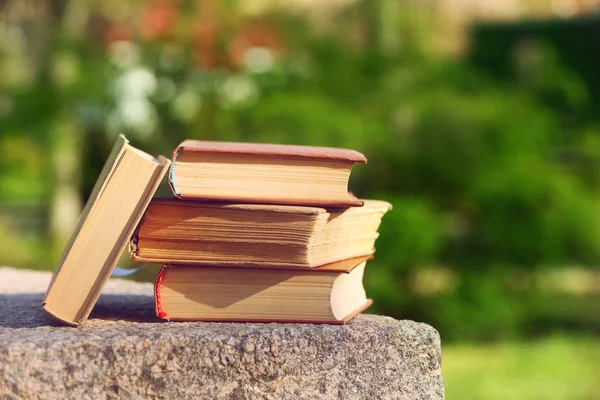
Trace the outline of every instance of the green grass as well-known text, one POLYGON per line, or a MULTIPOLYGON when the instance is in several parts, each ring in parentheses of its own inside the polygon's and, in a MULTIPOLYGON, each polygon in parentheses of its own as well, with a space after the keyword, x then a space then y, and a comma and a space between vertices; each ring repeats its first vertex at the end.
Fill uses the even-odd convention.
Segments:
POLYGON ((474 345, 450 344, 443 347, 443 373, 446 389, 446 399, 452 400, 600 400, 600 338, 576 338, 564 336, 557 336, 533 342, 526 342, 474 345))

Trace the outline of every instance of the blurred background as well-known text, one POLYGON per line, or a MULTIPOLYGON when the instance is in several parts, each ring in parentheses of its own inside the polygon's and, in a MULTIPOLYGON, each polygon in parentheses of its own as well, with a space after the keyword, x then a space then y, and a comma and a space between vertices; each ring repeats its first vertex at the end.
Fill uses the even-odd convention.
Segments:
MULTIPOLYGON (((185 138, 337 146, 358 149, 370 162, 353 170, 350 187, 359 197, 387 199, 395 208, 383 220, 375 261, 370 263, 366 277, 367 292, 376 301, 372 312, 426 322, 439 329, 443 342, 443 369, 448 399, 600 399, 600 135, 600 0, 202 0, 129 1, 1 0, 0 11, 0 265, 52 271, 117 135, 124 132, 133 144, 153 154, 168 155, 185 138)), ((144 270, 133 279, 151 279, 155 270, 144 270)))

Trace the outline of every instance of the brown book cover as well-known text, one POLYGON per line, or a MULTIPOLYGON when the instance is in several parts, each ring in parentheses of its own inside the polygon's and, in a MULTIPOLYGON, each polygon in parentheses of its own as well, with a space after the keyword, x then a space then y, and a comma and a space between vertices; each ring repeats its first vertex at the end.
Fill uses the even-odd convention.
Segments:
POLYGON ((354 150, 314 146, 221 142, 187 140, 180 144, 173 154, 171 169, 169 175, 169 184, 175 196, 183 200, 212 201, 332 207, 349 207, 362 206, 363 202, 348 192, 348 180, 352 166, 357 163, 366 163, 367 159, 364 155, 354 150), (330 171, 335 171, 330 177, 330 171), (187 174, 191 176, 184 179, 187 174))
MULTIPOLYGON (((200 265, 164 265, 155 281, 155 309, 157 317, 170 321, 241 322, 288 322, 326 324, 345 324, 372 305, 372 299, 367 299, 361 283, 365 265, 372 257, 368 256, 344 260, 315 268, 308 272, 282 269, 277 270, 248 267, 241 272, 235 268, 200 265), (334 295, 348 301, 354 301, 355 305, 348 308, 339 317, 319 318, 307 316, 312 307, 317 305, 315 299, 321 298, 321 302, 325 301, 316 289, 325 287, 328 280, 331 287, 324 289, 334 303, 334 295), (168 313, 164 306, 163 292, 165 288, 164 276, 180 273, 187 275, 183 278, 184 286, 180 287, 174 283, 166 284, 173 289, 191 292, 179 294, 189 305, 195 303, 198 309, 185 311, 172 309, 168 313), (277 290, 277 286, 293 280, 299 276, 313 277, 312 281, 296 280, 286 291, 290 295, 281 297, 281 289, 277 290), (350 277, 354 273, 358 274, 345 282, 347 295, 338 296, 342 289, 335 289, 337 277, 344 275, 350 277), (247 314, 238 315, 229 311, 228 302, 238 308, 247 302, 247 314), (301 305, 303 315, 295 315, 290 309, 290 303, 300 303, 304 301, 310 302, 305 306, 301 305), (257 308, 254 298, 262 295, 267 301, 257 308), (233 289, 235 300, 219 298, 230 296, 233 289), (321 283, 313 279, 323 275, 324 279, 321 283), (212 288, 217 293, 210 293, 211 280, 215 282, 212 288), (258 287, 253 287, 254 282, 249 282, 248 278, 254 278, 258 287), (203 273, 207 276, 193 276, 195 272, 203 273), (311 291, 307 294, 302 291, 307 289, 311 291), (248 275, 239 277, 240 273, 248 275)), ((171 307, 185 307, 181 300, 177 300, 171 307)))
POLYGON ((91 195, 82 213, 78 224, 60 259, 42 304, 43 309, 53 317, 70 325, 79 325, 87 319, 104 286, 157 188, 168 169, 170 161, 163 157, 155 158, 132 147, 124 136, 120 135, 98 179, 91 195))
POLYGON ((354 150, 347 149, 316 146, 292 145, 256 143, 225 142, 186 140, 180 144, 175 153, 183 150, 200 153, 214 153, 245 154, 266 155, 278 157, 295 157, 313 159, 326 159, 348 161, 355 163, 366 163, 367 159, 364 155, 354 150))

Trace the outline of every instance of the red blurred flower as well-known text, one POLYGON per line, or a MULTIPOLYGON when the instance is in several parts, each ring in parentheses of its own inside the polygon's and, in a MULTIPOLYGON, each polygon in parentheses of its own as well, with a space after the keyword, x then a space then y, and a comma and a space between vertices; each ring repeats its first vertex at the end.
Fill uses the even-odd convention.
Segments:
POLYGON ((226 30, 218 19, 200 21, 197 26, 194 40, 196 49, 195 56, 195 62, 198 67, 205 69, 210 69, 220 66, 236 69, 241 68, 245 66, 247 54, 250 49, 258 47, 269 50, 275 60, 281 57, 284 49, 282 40, 278 32, 270 26, 257 24, 244 27, 235 32, 230 41, 221 47, 221 41, 227 37, 226 30))
POLYGON ((104 41, 105 45, 109 45, 117 41, 131 41, 133 38, 133 33, 130 27, 123 24, 112 24, 107 29, 104 34, 104 41))
POLYGON ((141 23, 141 31, 144 36, 151 39, 155 39, 167 36, 176 24, 179 16, 179 10, 173 2, 167 1, 162 1, 151 4, 147 7, 143 15, 141 23))
POLYGON ((267 25, 252 25, 241 29, 236 33, 230 42, 228 48, 229 57, 233 66, 239 68, 244 65, 247 53, 250 49, 257 47, 265 48, 271 51, 272 55, 277 59, 282 55, 284 48, 282 39, 278 32, 273 28, 267 25))
POLYGON ((218 20, 206 20, 200 22, 197 26, 194 40, 196 47, 196 51, 194 55, 196 65, 204 69, 211 69, 217 66, 222 59, 222 54, 219 53, 219 37, 221 33, 221 26, 218 20))

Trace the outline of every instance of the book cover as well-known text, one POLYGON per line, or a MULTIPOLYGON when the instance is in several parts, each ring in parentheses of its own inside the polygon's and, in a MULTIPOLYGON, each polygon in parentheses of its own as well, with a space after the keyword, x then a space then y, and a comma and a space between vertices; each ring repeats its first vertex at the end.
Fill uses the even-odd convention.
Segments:
POLYGON ((64 250, 44 298, 42 306, 45 311, 55 318, 70 325, 79 325, 87 319, 118 259, 127 245, 129 239, 170 165, 170 161, 163 157, 155 158, 132 147, 124 136, 120 134, 98 179, 91 195, 82 213, 78 224, 64 250))
POLYGON ((269 322, 290 322, 336 324, 345 324, 373 303, 367 298, 362 282, 366 261, 372 257, 360 257, 326 265, 307 271, 253 267, 243 269, 202 265, 164 265, 155 282, 155 302, 157 317, 171 321, 269 322))
POLYGON ((175 196, 181 199, 212 202, 217 201, 246 203, 338 207, 351 207, 362 206, 363 202, 348 192, 348 182, 352 166, 357 163, 366 163, 366 157, 357 151, 347 149, 323 147, 273 144, 239 143, 186 140, 173 153, 172 164, 169 175, 169 184, 175 196))

